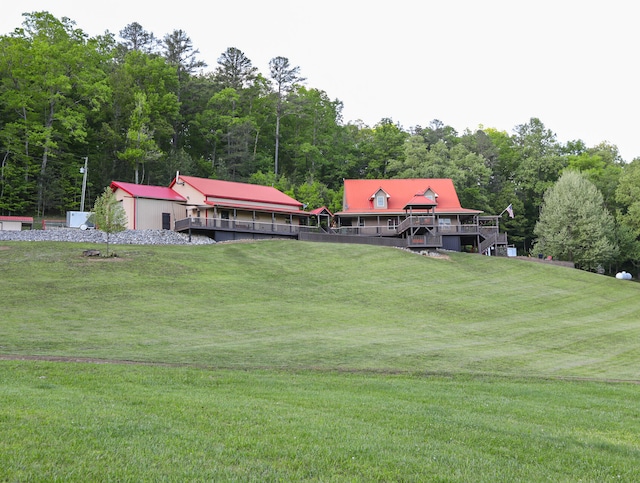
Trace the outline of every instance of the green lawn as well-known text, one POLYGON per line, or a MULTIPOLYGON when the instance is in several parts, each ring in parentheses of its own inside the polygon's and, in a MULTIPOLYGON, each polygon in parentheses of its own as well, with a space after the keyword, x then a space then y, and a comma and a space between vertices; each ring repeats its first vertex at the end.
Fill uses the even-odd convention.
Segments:
POLYGON ((115 246, 118 259, 89 260, 80 254, 91 245, 3 242, 0 251, 0 358, 59 357, 121 362, 110 364, 16 360, 0 360, 0 481, 230 481, 638 481, 640 453, 640 284, 533 262, 452 253, 442 260, 388 248, 277 241, 265 242, 186 247, 115 246))

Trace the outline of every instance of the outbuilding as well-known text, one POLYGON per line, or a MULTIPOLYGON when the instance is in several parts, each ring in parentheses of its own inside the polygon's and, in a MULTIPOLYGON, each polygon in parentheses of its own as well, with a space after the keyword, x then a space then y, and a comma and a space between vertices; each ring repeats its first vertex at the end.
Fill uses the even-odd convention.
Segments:
POLYGON ((135 230, 154 229, 162 229, 171 230, 174 226, 177 213, 183 213, 186 199, 175 191, 168 187, 144 185, 117 181, 113 181, 110 186, 114 192, 117 200, 121 202, 127 217, 127 229, 135 230))
POLYGON ((32 229, 34 221, 32 217, 12 216, 0 216, 0 231, 20 231, 26 229, 32 229))

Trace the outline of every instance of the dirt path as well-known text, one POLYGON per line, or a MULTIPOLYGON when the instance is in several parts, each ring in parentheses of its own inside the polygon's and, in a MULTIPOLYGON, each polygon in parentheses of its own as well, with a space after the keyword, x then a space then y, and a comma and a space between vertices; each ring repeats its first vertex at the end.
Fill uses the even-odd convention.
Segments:
MULTIPOLYGON (((105 364, 136 365, 162 367, 187 367, 214 370, 231 370, 235 369, 244 371, 251 370, 251 368, 245 367, 238 368, 209 366, 193 363, 174 363, 108 359, 59 356, 29 355, 22 355, 0 354, 0 361, 34 361, 53 362, 72 363, 105 364)), ((605 379, 581 377, 561 376, 540 376, 540 379, 545 379, 563 381, 575 381, 609 383, 623 383, 640 385, 640 380, 614 379, 605 379)), ((353 370, 336 368, 335 372, 355 373, 396 374, 406 373, 403 371, 381 371, 353 370)), ((426 377, 442 375, 435 373, 423 373, 426 377)), ((256 367, 255 370, 268 370, 271 368, 265 367, 256 367)), ((311 367, 305 369, 310 371, 319 370, 316 368, 311 367)), ((504 377, 508 378, 508 376, 496 375, 496 377, 504 377)), ((303 368, 296 368, 296 370, 306 370, 303 368)), ((321 369, 322 372, 332 372, 321 369)), ((282 367, 276 369, 282 371, 282 367)))
POLYGON ((0 354, 0 360, 15 361, 35 361, 58 362, 90 363, 91 364, 119 364, 138 365, 153 366, 176 367, 197 367, 197 365, 192 364, 168 363, 141 361, 121 360, 107 359, 59 356, 29 355, 18 355, 0 354))

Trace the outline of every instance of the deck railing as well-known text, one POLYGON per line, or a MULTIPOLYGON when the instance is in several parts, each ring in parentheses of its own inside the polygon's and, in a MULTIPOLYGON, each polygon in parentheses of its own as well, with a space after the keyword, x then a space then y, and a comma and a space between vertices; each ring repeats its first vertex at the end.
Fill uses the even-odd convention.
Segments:
POLYGON ((478 233, 479 229, 478 225, 474 224, 464 224, 460 225, 438 225, 435 231, 442 234, 471 234, 478 233))
POLYGON ((398 232, 401 233, 412 227, 424 227, 422 226, 432 227, 436 224, 434 216, 409 216, 398 225, 398 232))
POLYGON ((407 247, 442 247, 442 236, 438 235, 429 235, 426 234, 422 235, 415 235, 407 237, 407 247))
POLYGON ((345 226, 331 229, 331 233, 339 234, 369 236, 396 236, 403 233, 410 227, 429 227, 433 233, 453 234, 460 233, 474 233, 478 231, 478 225, 440 225, 434 224, 432 220, 426 220, 430 217, 414 217, 408 218, 396 226, 380 225, 368 226, 345 226))
POLYGON ((198 230, 219 230, 283 234, 295 235, 303 231, 318 231, 323 229, 321 227, 283 223, 262 222, 247 220, 230 220, 215 218, 188 218, 175 221, 175 231, 198 230))
POLYGON ((233 231, 249 233, 262 233, 272 235, 297 236, 301 233, 315 233, 347 239, 351 237, 364 237, 393 238, 406 231, 410 226, 431 226, 430 230, 426 233, 415 234, 407 237, 402 242, 396 241, 395 245, 414 247, 441 247, 443 242, 443 235, 468 234, 480 234, 484 237, 483 247, 495 244, 506 244, 507 235, 499 232, 496 226, 481 226, 474 224, 452 225, 441 225, 435 224, 432 217, 409 217, 396 227, 384 225, 372 226, 349 226, 334 228, 325 228, 314 226, 280 223, 263 222, 247 220, 229 220, 217 218, 188 218, 175 221, 175 231, 195 230, 202 231, 212 230, 233 231))
POLYGON ((346 226, 335 228, 331 228, 330 231, 332 234, 341 235, 374 236, 396 236, 398 233, 396 227, 390 227, 386 225, 377 225, 375 226, 346 226))

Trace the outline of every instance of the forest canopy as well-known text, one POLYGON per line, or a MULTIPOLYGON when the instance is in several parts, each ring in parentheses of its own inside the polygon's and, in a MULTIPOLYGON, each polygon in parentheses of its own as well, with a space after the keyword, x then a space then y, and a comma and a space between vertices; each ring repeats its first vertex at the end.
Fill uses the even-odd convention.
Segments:
POLYGON ((371 126, 342 120, 342 101, 329 98, 325 91, 305 85, 304 66, 296 66, 275 51, 267 72, 260 72, 238 46, 231 46, 219 55, 216 66, 206 66, 185 30, 177 29, 160 38, 135 21, 118 32, 89 37, 69 18, 58 19, 46 11, 27 14, 22 26, 0 38, 0 215, 60 216, 80 206, 83 158, 88 157, 87 206, 114 180, 167 186, 176 173, 275 186, 313 209, 324 205, 333 211, 341 210, 343 178, 451 177, 463 206, 498 215, 511 204, 516 217, 502 221, 521 254, 531 251, 545 193, 569 170, 580 172, 602 196, 604 209, 615 219, 613 239, 626 244, 612 264, 628 264, 640 234, 640 211, 633 193, 638 161, 626 164, 613 144, 586 145, 579 139, 562 144, 540 119, 532 118, 514 127, 512 133, 482 127, 460 133, 438 119, 408 128, 388 117, 371 126))

